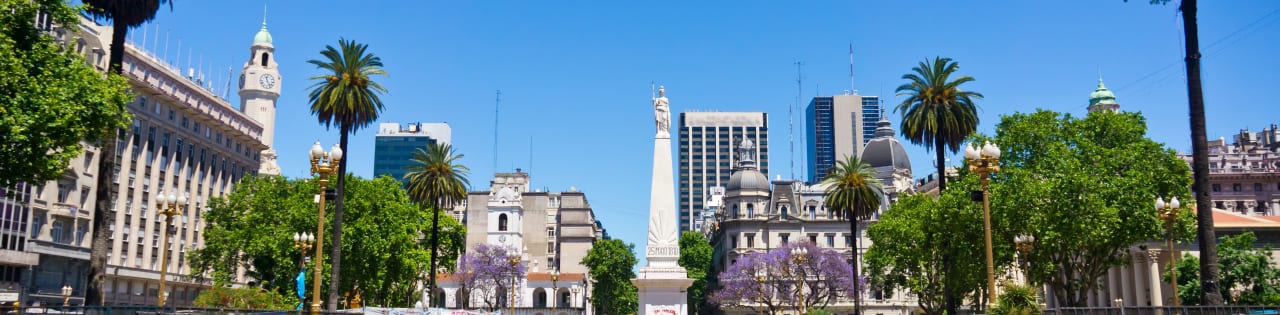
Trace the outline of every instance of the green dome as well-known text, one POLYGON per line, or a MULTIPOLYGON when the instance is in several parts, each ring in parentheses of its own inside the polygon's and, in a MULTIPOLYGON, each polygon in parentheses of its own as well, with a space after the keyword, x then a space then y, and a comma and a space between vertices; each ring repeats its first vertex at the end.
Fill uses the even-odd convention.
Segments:
POLYGON ((261 29, 257 33, 254 38, 254 44, 268 44, 268 45, 272 44, 272 38, 270 34, 267 29, 265 21, 264 21, 261 29))
POLYGON ((1095 91, 1091 93, 1090 98, 1090 106, 1097 105, 1107 105, 1118 104, 1116 101, 1115 95, 1104 86, 1103 81, 1099 79, 1098 87, 1095 91))

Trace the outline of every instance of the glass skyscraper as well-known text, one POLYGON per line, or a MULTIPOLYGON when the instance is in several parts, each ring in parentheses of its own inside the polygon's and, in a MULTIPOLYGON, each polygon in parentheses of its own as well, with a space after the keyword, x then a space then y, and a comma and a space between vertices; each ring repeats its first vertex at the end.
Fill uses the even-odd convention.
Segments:
POLYGON ((847 156, 858 156, 864 145, 874 137, 877 122, 881 119, 882 104, 878 96, 863 96, 855 93, 842 95, 814 97, 806 109, 806 142, 808 183, 816 183, 822 179, 837 160, 843 160, 847 156))
POLYGON ((450 144, 451 128, 447 123, 410 123, 402 127, 399 123, 381 123, 375 140, 374 157, 374 176, 388 175, 405 183, 404 176, 408 171, 406 167, 412 164, 410 160, 417 149, 426 149, 428 145, 439 143, 450 144))

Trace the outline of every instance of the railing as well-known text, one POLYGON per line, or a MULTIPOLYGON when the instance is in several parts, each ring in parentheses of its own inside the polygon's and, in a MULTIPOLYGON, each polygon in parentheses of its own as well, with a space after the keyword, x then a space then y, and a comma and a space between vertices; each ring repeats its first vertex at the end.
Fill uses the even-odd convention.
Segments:
POLYGON ((1280 314, 1280 306, 1246 306, 1232 305, 1230 306, 1182 306, 1176 307, 1172 306, 1122 307, 1124 308, 1108 307, 1070 308, 1046 309, 1043 314, 1050 315, 1095 315, 1215 315, 1251 315, 1280 314))
MULTIPOLYGON (((22 315, 31 314, 35 315, 52 314, 97 315, 310 315, 306 309, 300 310, 237 309, 233 308, 209 308, 173 306, 162 307, 154 306, 62 306, 58 305, 42 306, 23 306, 16 308, 4 304, 0 309, 0 314, 7 315, 22 315)), ((514 313, 505 308, 492 312, 481 310, 466 311, 449 309, 449 310, 436 309, 437 312, 430 313, 423 309, 411 308, 369 308, 332 311, 321 311, 321 315, 381 315, 400 314, 404 315, 419 314, 423 315, 448 314, 486 314, 517 315, 580 315, 585 314, 585 310, 581 308, 539 308, 517 307, 514 313)))

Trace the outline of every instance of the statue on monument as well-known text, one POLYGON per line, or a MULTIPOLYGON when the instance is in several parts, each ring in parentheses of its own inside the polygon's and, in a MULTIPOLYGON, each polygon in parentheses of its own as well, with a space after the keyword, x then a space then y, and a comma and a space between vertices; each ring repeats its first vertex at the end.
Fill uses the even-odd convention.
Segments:
POLYGON ((669 102, 665 95, 665 88, 660 86, 658 90, 658 96, 652 100, 654 105, 655 111, 656 127, 658 134, 669 136, 670 112, 669 114, 669 102))
POLYGON ((261 162, 259 170, 259 174, 270 175, 281 175, 281 170, 277 163, 277 153, 272 149, 269 148, 264 150, 260 151, 261 162))

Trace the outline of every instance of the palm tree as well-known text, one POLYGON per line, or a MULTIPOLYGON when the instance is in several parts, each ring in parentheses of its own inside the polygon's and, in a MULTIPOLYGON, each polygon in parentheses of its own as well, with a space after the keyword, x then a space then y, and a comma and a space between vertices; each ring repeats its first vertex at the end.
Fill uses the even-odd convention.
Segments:
MULTIPOLYGON (((388 91, 377 82, 369 78, 374 75, 387 75, 379 57, 367 52, 367 45, 340 38, 338 48, 327 45, 321 52, 325 60, 308 60, 324 72, 309 78, 317 82, 311 86, 309 96, 311 111, 326 128, 338 127, 340 134, 339 146, 347 152, 348 136, 358 130, 376 121, 384 107, 379 95, 388 91)), ((331 281, 327 308, 335 311, 340 293, 338 286, 341 257, 341 241, 346 177, 347 159, 342 159, 339 164, 334 220, 332 254, 331 281)))
MULTIPOLYGON (((1184 33, 1186 73, 1188 89, 1190 122, 1193 150, 1193 187, 1197 208, 1197 235, 1199 240, 1212 240, 1216 239, 1213 221, 1212 201, 1207 188, 1209 184, 1209 163, 1203 94, 1200 71, 1200 63, 1201 55, 1199 51, 1197 15, 1197 4, 1195 0, 1183 0, 1179 8, 1182 12, 1184 33)), ((1219 289, 1219 273, 1216 242, 1198 242, 1202 259, 1200 266, 1201 301, 1206 305, 1223 305, 1223 299, 1219 289)))
MULTIPOLYGON (((854 239, 859 239, 858 232, 858 221, 868 219, 879 210, 884 193, 882 181, 875 177, 876 171, 872 166, 856 157, 847 157, 843 160, 838 161, 821 182, 825 187, 826 198, 824 203, 828 209, 836 211, 849 220, 852 235, 854 239)), ((861 280, 858 269, 859 256, 857 246, 850 245, 853 261, 853 271, 855 278, 855 296, 854 303, 855 314, 860 314, 861 280)))
POLYGON ((960 149, 962 143, 976 128, 979 122, 974 101, 983 97, 980 93, 961 90, 959 85, 976 80, 968 76, 960 76, 953 81, 949 81, 952 74, 959 69, 958 63, 949 58, 935 57, 931 65, 927 59, 912 69, 913 73, 906 74, 901 77, 911 81, 898 87, 896 91, 898 96, 908 96, 894 110, 904 116, 900 125, 904 135, 912 144, 934 144, 932 149, 936 154, 936 163, 939 180, 939 190, 945 190, 945 150, 955 153, 960 149))
MULTIPOLYGON (((411 160, 412 164, 406 167, 410 171, 403 176, 407 183, 408 196, 415 202, 428 207, 432 212, 432 220, 430 244, 431 248, 430 275, 428 290, 428 296, 435 297, 438 242, 438 218, 440 211, 456 204, 466 197, 466 192, 469 182, 466 176, 470 170, 465 166, 456 162, 464 156, 458 153, 448 144, 431 143, 424 151, 421 147, 415 151, 411 160)), ((428 306, 433 306, 434 298, 428 300, 428 306)))
MULTIPOLYGON (((111 45, 109 49, 109 75, 120 75, 122 71, 122 61, 125 50, 124 45, 128 29, 139 26, 154 19, 161 5, 168 3, 172 11, 172 2, 165 0, 85 0, 81 2, 88 6, 86 10, 88 14, 96 19, 111 21, 113 30, 111 45)), ((105 278, 110 230, 108 226, 111 204, 115 200, 112 190, 115 181, 112 176, 98 176, 96 183, 94 217, 92 225, 94 232, 91 245, 90 267, 85 298, 85 305, 104 305, 102 286, 105 278)), ((99 141, 99 161, 96 174, 113 174, 116 163, 116 154, 111 154, 117 150, 118 129, 112 128, 103 134, 99 141)))
MULTIPOLYGON (((962 76, 951 81, 951 75, 959 69, 958 63, 949 58, 935 57, 931 64, 927 58, 912 69, 913 73, 903 75, 909 82, 899 86, 896 90, 898 96, 908 96, 894 110, 903 116, 901 127, 903 134, 911 143, 919 145, 934 145, 931 149, 935 152, 939 193, 946 189, 946 170, 944 149, 953 153, 958 152, 963 141, 976 130, 979 121, 974 100, 984 97, 980 93, 961 90, 960 85, 974 80, 971 76, 962 76)), ((952 285, 943 285, 947 313, 953 314, 957 312, 960 298, 952 291, 952 285)), ((951 254, 944 254, 942 258, 944 270, 951 271, 953 266, 951 254)))

